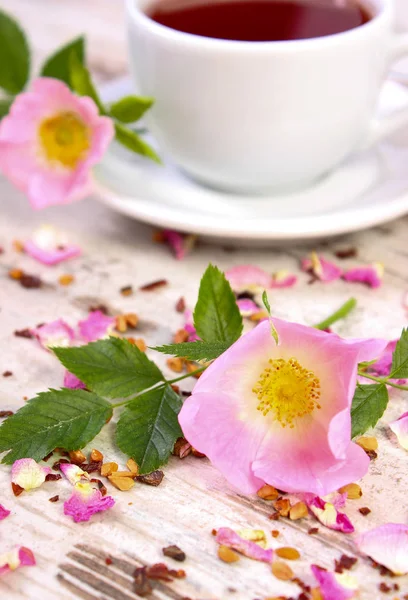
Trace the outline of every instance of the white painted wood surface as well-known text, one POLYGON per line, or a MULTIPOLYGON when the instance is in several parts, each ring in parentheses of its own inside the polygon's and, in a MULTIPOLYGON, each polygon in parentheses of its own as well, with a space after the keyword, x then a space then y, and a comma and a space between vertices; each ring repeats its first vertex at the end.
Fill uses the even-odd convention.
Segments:
MULTIPOLYGON (((162 561, 161 547, 175 542, 187 552, 186 579, 156 588, 153 598, 182 600, 183 596, 196 600, 251 600, 282 595, 295 596, 301 591, 294 585, 280 582, 272 576, 267 566, 244 558, 233 566, 219 562, 211 529, 222 526, 278 529, 282 534, 271 545, 297 547, 303 559, 291 565, 298 576, 312 584, 309 566, 312 562, 330 568, 341 553, 354 554, 353 538, 326 529, 310 518, 302 522, 270 521, 271 508, 264 500, 237 495, 207 461, 189 457, 182 461, 173 457, 165 470, 166 478, 159 488, 137 485, 127 494, 110 488, 118 504, 110 511, 94 516, 89 523, 75 524, 61 512, 63 501, 71 492, 65 481, 44 484, 40 489, 15 499, 11 492, 9 467, 0 467, 0 501, 13 512, 0 526, 0 553, 17 544, 32 547, 38 563, 0 579, 0 598, 7 600, 137 599, 131 590, 131 573, 135 565, 162 561), (115 580, 114 591, 97 589, 100 581, 110 582, 97 572, 108 573, 103 552, 115 558, 108 577, 115 580), (308 527, 319 526, 318 536, 307 536, 308 527), (47 499, 59 493, 61 500, 53 505, 47 499)), ((285 268, 297 272, 299 260, 312 246, 287 245, 277 248, 227 250, 219 246, 200 245, 186 261, 176 262, 165 247, 151 243, 151 230, 112 212, 93 199, 71 206, 34 213, 23 197, 0 179, 0 244, 6 250, 0 257, 0 373, 10 369, 14 376, 0 379, 0 409, 19 409, 25 396, 30 397, 47 388, 61 386, 63 371, 52 356, 39 348, 34 341, 14 337, 12 331, 62 317, 72 324, 85 315, 88 304, 107 303, 118 311, 136 311, 141 317, 140 335, 151 345, 170 341, 171 333, 181 325, 181 317, 173 308, 181 294, 193 306, 201 273, 210 260, 223 269, 242 263, 253 263, 273 271, 285 268), (61 226, 85 251, 81 258, 54 268, 46 268, 11 250, 12 239, 26 239, 36 225, 46 222, 61 226), (51 285, 41 290, 25 290, 6 276, 9 267, 20 267, 40 276, 51 285), (118 289, 127 284, 138 286, 161 277, 169 278, 170 286, 151 293, 138 292, 124 299, 118 289), (66 289, 57 285, 58 275, 69 272, 75 274, 75 283, 66 289)), ((295 289, 277 290, 271 298, 275 315, 311 324, 330 313, 352 294, 359 300, 358 310, 336 328, 343 335, 396 337, 408 320, 401 301, 408 288, 407 265, 408 217, 386 226, 317 246, 330 257, 335 248, 356 245, 359 250, 358 262, 384 261, 386 273, 383 287, 376 291, 343 282, 308 285, 306 275, 295 289)), ((53 47, 86 29, 89 35, 91 61, 100 79, 126 70, 120 2, 105 0, 2 0, 2 8, 15 11, 29 29, 39 63, 53 47)), ((348 502, 346 511, 359 532, 389 521, 408 523, 407 486, 407 453, 400 449, 386 424, 407 409, 407 396, 393 392, 389 408, 377 429, 379 456, 362 482, 363 498, 348 502), (365 505, 373 511, 365 518, 357 511, 365 505)), ((408 591, 408 577, 398 579, 402 592, 384 596, 378 591, 379 576, 362 557, 354 571, 361 585, 361 599, 399 598, 408 591)), ((110 425, 93 444, 109 459, 124 462, 126 458, 113 448, 110 425)))

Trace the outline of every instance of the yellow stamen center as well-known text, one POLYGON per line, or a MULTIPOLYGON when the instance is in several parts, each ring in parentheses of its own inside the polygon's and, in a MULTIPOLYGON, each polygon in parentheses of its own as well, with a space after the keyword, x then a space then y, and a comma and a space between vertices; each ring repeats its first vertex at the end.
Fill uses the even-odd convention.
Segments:
POLYGON ((268 366, 261 374, 258 381, 252 390, 257 397, 259 402, 257 408, 265 416, 272 411, 274 419, 278 421, 282 427, 288 426, 293 429, 295 419, 311 414, 316 409, 322 408, 318 401, 320 397, 320 381, 313 372, 303 368, 294 357, 288 360, 280 359, 272 359, 268 361, 268 366))
POLYGON ((50 162, 56 162, 63 166, 74 170, 79 161, 83 158, 90 146, 90 131, 83 121, 74 113, 69 112, 64 112, 44 120, 40 125, 38 133, 41 146, 46 158, 50 162))

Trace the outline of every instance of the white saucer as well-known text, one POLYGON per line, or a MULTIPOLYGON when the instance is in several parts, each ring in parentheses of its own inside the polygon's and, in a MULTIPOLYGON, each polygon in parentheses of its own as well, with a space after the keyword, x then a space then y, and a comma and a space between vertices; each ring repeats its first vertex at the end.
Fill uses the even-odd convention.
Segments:
MULTIPOLYGON (((324 237, 355 231, 389 221, 408 212, 408 144, 403 146, 389 142, 375 149, 352 157, 334 172, 308 189, 279 196, 253 196, 228 194, 201 186, 178 170, 168 157, 162 155, 164 166, 158 166, 127 151, 115 144, 95 171, 97 194, 102 201, 116 210, 138 220, 157 226, 214 237, 254 240, 267 240, 324 237)), ((397 83, 387 82, 381 101, 381 110, 385 113, 408 104, 408 91, 397 83)), ((109 85, 102 92, 105 99, 110 101, 131 91, 130 81, 122 80, 109 85)))

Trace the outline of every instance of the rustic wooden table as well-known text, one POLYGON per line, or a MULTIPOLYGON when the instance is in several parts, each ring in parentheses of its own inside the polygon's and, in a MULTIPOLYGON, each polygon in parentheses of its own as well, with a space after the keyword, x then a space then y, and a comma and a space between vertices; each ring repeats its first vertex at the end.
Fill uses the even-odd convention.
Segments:
MULTIPOLYGON (((298 597, 298 586, 275 579, 265 564, 243 559, 233 566, 219 562, 211 529, 220 527, 278 529, 281 537, 271 541, 273 546, 294 546, 302 555, 293 567, 295 574, 312 583, 309 565, 314 562, 331 569, 342 553, 357 555, 352 537, 320 527, 318 535, 310 536, 306 531, 319 523, 312 520, 270 522, 271 508, 266 501, 236 494, 208 462, 189 457, 182 461, 173 457, 165 470, 165 480, 159 488, 138 485, 129 492, 111 491, 118 502, 111 511, 94 516, 89 523, 76 524, 62 514, 62 502, 50 503, 47 499, 60 492, 63 482, 54 482, 14 499, 10 486, 10 469, 0 467, 0 499, 13 513, 0 526, 0 553, 18 544, 34 550, 38 566, 20 570, 0 580, 0 597, 5 600, 135 599, 131 575, 135 566, 162 561, 161 547, 174 543, 181 545, 188 557, 184 565, 188 578, 169 584, 158 584, 151 598, 180 600, 185 599, 251 600, 282 595, 298 597), (112 566, 104 562, 107 555, 114 557, 112 566)), ((299 258, 313 247, 295 244, 261 249, 229 249, 203 243, 184 262, 176 262, 165 247, 151 243, 152 229, 117 215, 92 198, 75 205, 33 213, 26 200, 5 181, 0 179, 0 244, 6 250, 0 257, 0 372, 11 370, 14 376, 2 379, 0 389, 0 409, 17 410, 24 400, 47 388, 61 386, 63 369, 31 340, 14 337, 13 331, 61 317, 72 323, 83 317, 90 304, 109 304, 115 311, 137 312, 141 318, 140 334, 150 345, 169 341, 172 333, 181 326, 181 317, 173 308, 181 294, 193 306, 200 276, 210 260, 224 270, 236 264, 253 263, 272 271, 285 268, 297 272, 299 258), (57 225, 84 248, 83 257, 55 268, 43 267, 12 249, 12 239, 26 239, 36 226, 47 221, 57 225), (25 290, 6 276, 10 267, 20 267, 39 275, 50 285, 38 290, 25 290), (125 299, 118 290, 129 283, 137 289, 139 285, 165 276, 170 285, 147 295, 140 292, 125 299), (66 289, 57 284, 59 274, 69 272, 75 275, 75 283, 66 289)), ((384 284, 378 291, 343 282, 308 285, 306 276, 292 289, 278 290, 271 296, 275 315, 311 324, 326 316, 353 294, 358 300, 358 309, 335 329, 343 335, 397 337, 408 319, 400 301, 408 288, 407 265, 408 218, 372 230, 314 246, 331 258, 334 249, 351 245, 359 248, 359 262, 383 261, 386 269, 384 284)), ((37 65, 56 45, 86 30, 89 40, 90 62, 100 81, 126 72, 121 3, 110 0, 2 0, 2 7, 16 13, 30 33, 37 65)), ((362 483, 363 498, 348 502, 347 513, 359 532, 389 521, 407 523, 407 455, 397 444, 386 423, 405 412, 407 397, 394 392, 389 407, 375 433, 379 440, 379 454, 362 483), (373 511, 365 518, 357 509, 366 505, 373 511)), ((382 579, 365 558, 360 558, 354 572, 361 587, 361 600, 372 600, 383 597, 377 586, 382 579)), ((123 463, 126 458, 113 448, 109 428, 92 443, 110 459, 123 463)), ((402 592, 387 595, 395 599, 408 592, 408 577, 398 579, 402 592)))

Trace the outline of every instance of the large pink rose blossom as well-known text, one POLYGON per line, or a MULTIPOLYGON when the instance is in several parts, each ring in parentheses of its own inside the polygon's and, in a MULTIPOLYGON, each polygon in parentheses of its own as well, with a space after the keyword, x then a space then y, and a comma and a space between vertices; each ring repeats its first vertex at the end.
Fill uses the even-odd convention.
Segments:
POLYGON ((91 98, 75 96, 64 82, 49 78, 39 78, 33 82, 31 90, 16 97, 9 114, 0 122, 0 170, 12 183, 26 194, 34 208, 40 209, 50 205, 67 203, 81 198, 88 194, 91 186, 90 169, 102 158, 114 136, 114 129, 111 119, 99 116, 97 107, 91 98))
POLYGON ((369 458, 359 446, 351 442, 351 423, 350 408, 356 385, 358 363, 377 358, 388 343, 383 340, 344 340, 337 336, 298 324, 272 319, 280 339, 277 346, 271 335, 269 322, 264 322, 242 337, 212 364, 199 379, 192 394, 186 401, 179 415, 180 424, 187 439, 197 450, 205 454, 235 487, 245 493, 253 493, 267 483, 287 492, 309 492, 322 496, 362 477, 368 469, 369 458))

